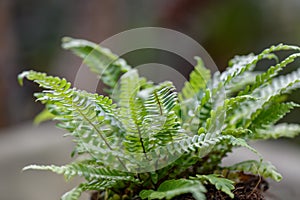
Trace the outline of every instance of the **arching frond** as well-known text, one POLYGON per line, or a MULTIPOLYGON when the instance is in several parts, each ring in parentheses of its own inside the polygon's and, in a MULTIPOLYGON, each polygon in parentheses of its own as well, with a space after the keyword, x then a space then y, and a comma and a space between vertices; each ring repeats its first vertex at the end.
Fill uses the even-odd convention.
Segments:
POLYGON ((276 170, 276 169, 271 163, 267 162, 259 162, 255 160, 249 160, 247 161, 241 162, 226 168, 232 170, 247 172, 254 173, 252 174, 257 174, 264 177, 265 178, 271 178, 276 181, 280 181, 282 178, 282 177, 276 170))
POLYGON ((197 155, 200 159, 201 158, 207 155, 216 145, 217 144, 223 141, 227 141, 225 142, 233 146, 237 146, 244 147, 259 155, 260 155, 255 149, 248 145, 246 141, 245 140, 240 138, 236 138, 230 135, 222 135, 215 137, 212 134, 208 133, 206 134, 196 135, 192 137, 189 137, 173 144, 168 146, 170 152, 178 153, 182 155, 182 154, 186 153, 195 152, 197 151, 197 155))
POLYGON ((250 128, 251 130, 262 129, 268 129, 270 125, 272 125, 274 124, 292 110, 293 108, 298 107, 300 106, 300 105, 296 104, 292 102, 284 103, 275 103, 277 102, 264 106, 264 107, 258 115, 252 120, 250 128))
POLYGON ((292 138, 300 134, 300 125, 296 124, 293 124, 282 123, 275 125, 271 126, 266 129, 257 129, 255 135, 254 134, 254 139, 276 139, 282 137, 292 138))
POLYGON ((105 190, 105 189, 113 187, 117 185, 117 181, 112 180, 106 181, 108 180, 101 181, 93 180, 93 181, 86 183, 82 183, 77 187, 74 188, 68 192, 64 194, 61 198, 61 200, 78 200, 82 193, 82 192, 86 191, 90 191, 105 190))
POLYGON ((265 104, 269 103, 273 98, 279 95, 289 92, 292 88, 295 89, 293 86, 300 81, 300 69, 297 70, 284 76, 279 76, 278 78, 274 78, 272 82, 272 83, 261 88, 258 88, 253 91, 251 95, 255 98, 259 99, 258 100, 253 102, 249 102, 249 101, 243 103, 239 108, 240 109, 236 109, 235 113, 230 122, 230 124, 237 124, 241 123, 242 125, 246 125, 246 127, 250 126, 252 121, 251 122, 251 118, 254 119, 261 111, 265 104))
POLYGON ((261 60, 266 58, 269 59, 274 59, 274 57, 277 61, 277 57, 272 53, 274 52, 284 50, 295 50, 299 51, 300 49, 299 47, 290 45, 278 44, 280 45, 272 46, 262 51, 260 54, 256 55, 250 54, 247 56, 240 56, 236 57, 232 60, 229 62, 229 66, 225 72, 223 72, 220 78, 222 82, 224 82, 225 85, 229 83, 232 79, 244 74, 248 70, 252 71, 255 67, 256 63, 261 60))
POLYGON ((31 71, 20 74, 20 80, 25 77, 28 79, 38 83, 41 87, 49 89, 38 94, 38 100, 45 104, 50 105, 51 109, 48 110, 57 115, 56 119, 62 121, 57 125, 60 127, 66 129, 76 138, 75 143, 76 141, 80 149, 88 153, 92 153, 95 156, 111 156, 117 158, 121 164, 120 157, 112 154, 113 151, 120 148, 120 143, 118 140, 122 139, 122 128, 117 117, 113 114, 116 113, 115 106, 110 98, 94 94, 90 94, 86 92, 73 89, 70 89, 70 83, 67 83, 65 79, 60 79, 57 77, 47 76, 47 74, 31 71), (113 133, 119 135, 119 138, 113 137, 116 135, 110 135, 113 133), (107 149, 111 153, 107 155, 107 149))
POLYGON ((35 169, 38 170, 49 170, 54 172, 58 174, 62 174, 65 176, 66 180, 70 180, 72 178, 76 176, 80 176, 85 178, 88 181, 94 180, 96 179, 100 181, 101 180, 119 180, 136 182, 137 181, 131 174, 114 170, 93 165, 88 165, 81 163, 74 163, 63 166, 59 166, 51 165, 46 166, 40 165, 30 165, 24 168, 23 170, 35 169))
POLYGON ((112 90, 109 89, 114 88, 119 79, 121 75, 132 68, 128 65, 127 65, 125 60, 121 59, 116 55, 110 52, 110 50, 102 47, 92 42, 80 39, 74 39, 69 37, 65 37, 62 41, 63 41, 62 47, 71 51, 83 59, 83 62, 89 67, 91 71, 96 73, 103 82, 110 88, 105 90, 111 94, 112 90))
POLYGON ((210 70, 206 69, 203 62, 201 58, 197 57, 194 58, 197 60, 197 64, 194 69, 190 74, 190 78, 189 82, 185 82, 184 86, 180 94, 179 93, 179 98, 182 102, 183 101, 186 99, 192 98, 200 92, 200 90, 204 90, 207 86, 208 83, 211 79, 211 75, 210 70))
POLYGON ((251 85, 251 89, 250 87, 248 87, 243 91, 238 94, 240 95, 247 94, 253 91, 257 88, 261 87, 269 82, 273 78, 278 75, 279 72, 289 64, 293 62, 296 58, 300 57, 300 53, 294 53, 286 58, 286 59, 274 66, 271 66, 266 72, 259 74, 256 76, 254 84, 251 85))

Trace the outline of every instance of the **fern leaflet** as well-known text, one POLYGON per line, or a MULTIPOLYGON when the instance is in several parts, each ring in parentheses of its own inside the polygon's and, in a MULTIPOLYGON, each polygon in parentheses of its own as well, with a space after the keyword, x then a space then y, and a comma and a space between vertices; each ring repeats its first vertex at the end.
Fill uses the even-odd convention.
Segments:
POLYGON ((164 182, 158 187, 157 191, 149 190, 142 190, 139 195, 142 199, 150 199, 148 200, 155 199, 171 199, 176 196, 187 193, 192 193, 193 197, 197 200, 204 200, 206 199, 204 194, 206 191, 205 187, 200 183, 202 182, 195 180, 180 179, 176 180, 168 180, 164 182))

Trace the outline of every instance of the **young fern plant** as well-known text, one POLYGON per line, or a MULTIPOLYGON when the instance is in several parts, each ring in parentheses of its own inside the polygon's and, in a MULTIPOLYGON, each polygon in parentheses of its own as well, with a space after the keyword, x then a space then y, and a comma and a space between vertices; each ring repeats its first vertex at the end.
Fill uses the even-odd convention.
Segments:
POLYGON ((207 190, 212 186, 230 198, 234 198, 236 185, 241 181, 241 173, 248 173, 280 181, 281 177, 272 164, 263 160, 262 156, 253 148, 248 145, 248 141, 255 140, 276 139, 282 137, 294 137, 300 133, 300 126, 296 124, 276 123, 299 104, 292 102, 285 102, 285 96, 300 86, 300 68, 286 75, 278 76, 279 72, 300 56, 300 47, 280 44, 269 48, 257 55, 237 56, 232 59, 225 72, 212 74, 204 65, 200 58, 196 58, 197 64, 188 81, 178 95, 173 84, 167 81, 156 85, 142 77, 123 60, 109 51, 89 41, 69 38, 64 38, 62 46, 79 56, 92 72, 96 73, 106 86, 105 90, 108 96, 91 93, 71 87, 71 83, 63 78, 55 77, 37 71, 25 71, 17 77, 22 86, 24 77, 38 84, 44 91, 35 94, 36 99, 45 105, 45 110, 35 119, 39 122, 50 119, 58 121, 57 126, 66 130, 68 135, 72 136, 76 145, 73 154, 79 156, 74 162, 61 166, 51 166, 30 165, 23 169, 49 170, 62 175, 68 180, 76 176, 84 177, 85 181, 61 197, 62 200, 77 200, 83 191, 98 191, 102 199, 169 199, 186 194, 192 195, 194 199, 201 200, 208 199, 207 190), (222 159, 236 147, 246 147, 258 155, 258 160, 250 160, 225 167, 221 165, 222 159), (264 59, 273 59, 277 62, 265 72, 254 72, 257 63, 264 59), (275 56, 278 51, 292 52, 290 56, 281 61, 275 56))

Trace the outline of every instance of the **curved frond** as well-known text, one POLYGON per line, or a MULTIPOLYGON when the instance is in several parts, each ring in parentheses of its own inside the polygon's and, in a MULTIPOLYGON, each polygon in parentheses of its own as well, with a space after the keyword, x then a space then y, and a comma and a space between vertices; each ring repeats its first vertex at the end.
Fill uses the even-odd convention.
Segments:
MULTIPOLYGON (((257 71, 251 72, 253 71, 247 71, 242 74, 243 75, 238 76, 233 79, 227 84, 226 83, 225 89, 227 97, 233 96, 236 93, 241 91, 242 90, 246 90, 244 89, 249 87, 249 86, 254 84, 256 80, 256 77, 260 75, 262 72, 257 71)), ((242 95, 242 94, 243 93, 239 94, 242 95)))
POLYGON ((229 66, 226 71, 222 73, 220 78, 221 80, 225 85, 229 83, 232 79, 241 75, 243 76, 244 72, 248 71, 248 70, 252 71, 255 67, 257 62, 261 60, 266 58, 269 59, 274 59, 274 57, 277 61, 277 57, 272 53, 274 52, 284 50, 294 50, 299 51, 300 49, 299 47, 290 45, 278 44, 280 45, 272 46, 264 50, 259 54, 258 55, 250 54, 247 56, 238 56, 231 60, 229 64, 229 66))
POLYGON ((82 193, 82 192, 87 191, 99 191, 116 186, 117 182, 113 180, 106 180, 102 181, 94 180, 93 181, 85 183, 81 183, 79 186, 74 188, 70 191, 64 194, 61 198, 61 200, 78 200, 82 193))
POLYGON ((257 129, 253 139, 276 139, 282 137, 292 138, 300 134, 300 125, 298 124, 293 124, 282 123, 268 127, 268 129, 257 129))
MULTIPOLYGON (((126 64, 125 60, 121 59, 116 55, 112 53, 108 49, 101 47, 97 44, 93 43, 89 41, 78 39, 74 39, 69 37, 65 37, 62 41, 62 48, 70 50, 78 56, 82 58, 84 63, 89 67, 91 71, 96 73, 100 78, 110 89, 114 88, 119 79, 121 75, 132 68, 126 64)), ((113 91, 108 89, 107 88, 107 92, 111 93, 113 91)))
POLYGON ((99 167, 91 165, 87 165, 79 163, 73 163, 63 166, 59 166, 51 165, 47 166, 41 165, 30 165, 24 168, 23 170, 35 169, 36 170, 48 170, 58 174, 62 174, 65 176, 66 180, 70 180, 72 178, 76 176, 80 176, 85 178, 88 182, 95 179, 100 180, 111 180, 120 181, 118 180, 137 182, 137 181, 132 175, 132 174, 127 173, 109 169, 107 168, 99 167))
POLYGON ((251 125, 251 118, 253 119, 254 118, 260 113, 262 108, 274 98, 279 95, 289 92, 291 89, 295 89, 293 86, 300 81, 300 67, 299 69, 291 73, 284 76, 279 76, 278 78, 274 78, 271 84, 258 88, 253 91, 251 95, 255 98, 259 99, 255 101, 249 101, 245 102, 240 105, 239 109, 236 109, 235 113, 230 120, 230 124, 237 124, 241 123, 243 125, 247 127, 251 125))
POLYGON ((268 162, 259 162, 255 160, 249 160, 247 161, 241 162, 226 168, 230 170, 240 171, 253 173, 254 174, 259 174, 259 175, 264 177, 265 178, 271 178, 276 181, 280 181, 282 178, 282 177, 276 170, 275 166, 268 162))
POLYGON ((58 116, 54 119, 61 121, 58 126, 67 130, 76 138, 75 142, 78 144, 79 150, 83 150, 87 153, 92 153, 93 156, 101 156, 114 158, 118 159, 118 163, 122 164, 122 162, 118 156, 111 154, 115 151, 120 155, 122 154, 118 151, 120 148, 120 142, 123 138, 122 133, 123 128, 120 123, 118 117, 115 115, 116 111, 115 106, 110 98, 94 94, 90 94, 84 91, 79 91, 74 89, 70 89, 70 84, 64 79, 60 79, 57 77, 48 76, 44 73, 29 71, 20 75, 20 79, 25 77, 37 83, 42 87, 48 89, 38 94, 38 100, 50 107, 49 111, 58 116), (115 137, 117 135, 120 137, 115 137))
POLYGON ((276 103, 276 102, 264 107, 258 115, 252 120, 251 124, 252 125, 248 128, 252 130, 261 129, 268 129, 270 125, 272 125, 274 124, 292 110, 293 108, 298 107, 300 106, 300 105, 296 104, 292 102, 284 103, 276 103))
POLYGON ((271 66, 266 72, 259 74, 256 76, 254 84, 251 85, 251 87, 247 87, 244 91, 240 92, 239 95, 247 94, 253 91, 257 88, 261 87, 261 86, 266 84, 273 78, 278 75, 279 72, 289 64, 293 62, 296 58, 300 57, 300 53, 294 53, 286 58, 286 59, 274 66, 271 66))
POLYGON ((190 78, 189 82, 185 82, 184 86, 179 96, 180 101, 183 101, 184 99, 188 99, 193 97, 199 93, 197 92, 199 92, 207 87, 207 83, 211 80, 211 75, 210 70, 206 69, 203 62, 201 58, 197 57, 195 57, 197 64, 194 69, 190 74, 190 78))
POLYGON ((182 155, 182 154, 186 153, 195 152, 197 151, 197 155, 199 159, 205 156, 218 144, 223 141, 226 141, 227 144, 231 144, 233 146, 237 146, 244 147, 250 150, 255 153, 255 154, 260 155, 255 149, 248 145, 246 141, 245 140, 240 138, 236 138, 230 135, 220 135, 216 137, 209 133, 205 134, 204 133, 198 136, 199 135, 197 135, 180 140, 182 141, 174 142, 172 145, 168 145, 169 151, 170 152, 178 153, 182 155))

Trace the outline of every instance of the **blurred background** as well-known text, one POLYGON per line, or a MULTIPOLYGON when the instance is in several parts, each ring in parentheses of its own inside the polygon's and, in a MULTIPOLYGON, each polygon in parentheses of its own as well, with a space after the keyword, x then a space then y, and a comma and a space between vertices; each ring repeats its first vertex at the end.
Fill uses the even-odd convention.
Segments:
MULTIPOLYGON (((55 144, 63 148, 67 155, 71 150, 70 145, 59 145, 62 132, 51 129, 52 125, 40 125, 46 128, 32 127, 31 123, 34 116, 41 111, 42 107, 39 103, 35 103, 32 93, 38 89, 34 84, 26 83, 22 89, 16 82, 17 74, 25 70, 32 69, 67 78, 72 82, 82 61, 69 52, 63 51, 60 46, 62 36, 68 36, 86 39, 99 43, 110 36, 132 28, 151 26, 165 27, 179 31, 191 37, 197 41, 208 51, 220 70, 224 70, 229 59, 238 54, 242 55, 252 52, 257 53, 273 44, 282 43, 300 45, 300 0, 262 0, 229 0, 225 1, 219 0, 206 1, 202 0, 157 0, 147 1, 133 0, 129 1, 105 0, 51 0, 47 1, 31 0, 0 0, 0 169, 9 166, 7 158, 13 156, 18 151, 17 146, 23 146, 22 152, 27 152, 28 147, 32 147, 32 151, 36 151, 34 147, 38 148, 55 144), (47 130, 50 129, 53 136, 45 137, 47 130), (3 153, 6 146, 10 155, 3 153), (42 131, 42 136, 34 133, 42 131)), ((182 73, 187 76, 193 67, 169 52, 147 49, 129 53, 124 56, 132 66, 135 66, 150 62, 164 63, 175 68, 183 69, 182 73)), ((290 122, 300 122, 299 109, 296 109, 283 120, 290 122)), ((47 163, 56 162, 60 163, 67 160, 60 161, 58 157, 52 156, 46 157, 40 156, 39 162, 47 163)), ((11 162, 19 171, 25 162, 31 161, 29 157, 15 166, 13 158, 11 162)), ((290 97, 300 104, 300 92, 298 91, 290 97)), ((296 149, 300 146, 299 139, 290 141, 296 149)), ((0 175, 0 192, 6 185, 0 175)), ((298 58, 292 67, 300 66, 300 62, 298 58)), ((32 162, 35 162, 37 157, 32 156, 32 162)), ((0 196, 0 200, 17 198, 5 198, 0 196)), ((22 157, 23 153, 17 155, 22 157)))

